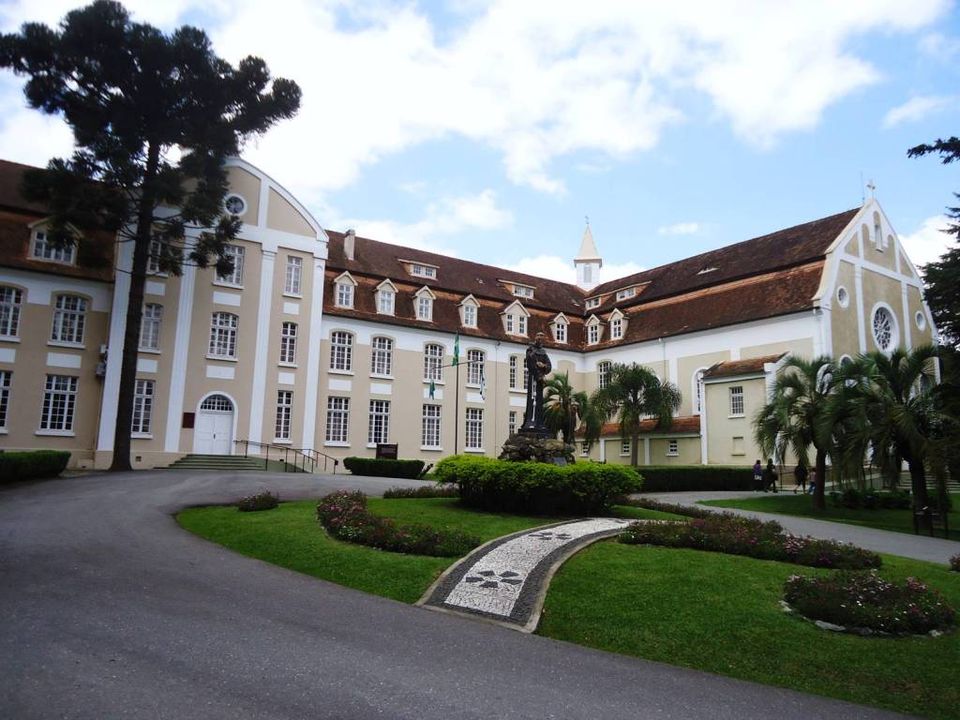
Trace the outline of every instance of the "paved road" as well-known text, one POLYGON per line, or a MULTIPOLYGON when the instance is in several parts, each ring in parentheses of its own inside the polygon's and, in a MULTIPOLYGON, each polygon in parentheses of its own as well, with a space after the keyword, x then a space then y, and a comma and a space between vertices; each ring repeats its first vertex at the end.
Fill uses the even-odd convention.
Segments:
POLYGON ((181 531, 170 514, 185 505, 228 501, 267 484, 287 497, 310 497, 347 484, 375 493, 396 482, 347 478, 192 474, 167 471, 75 478, 0 489, 0 717, 17 719, 190 718, 347 718, 533 718, 782 719, 898 717, 858 706, 595 651, 373 597, 240 556, 181 531))
MULTIPOLYGON (((947 564, 950 557, 960 554, 960 542, 926 536, 893 532, 847 524, 776 514, 700 505, 711 510, 731 512, 746 516, 776 521, 787 531, 795 534, 852 543, 858 546, 875 551, 943 564, 947 564)), ((769 497, 757 492, 682 492, 678 493, 659 493, 643 494, 646 498, 688 505, 695 505, 702 500, 769 497)))

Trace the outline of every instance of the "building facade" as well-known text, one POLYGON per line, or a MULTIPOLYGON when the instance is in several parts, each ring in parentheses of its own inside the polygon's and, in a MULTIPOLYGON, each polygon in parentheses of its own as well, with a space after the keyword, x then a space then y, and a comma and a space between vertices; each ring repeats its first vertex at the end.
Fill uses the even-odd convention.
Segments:
MULTIPOLYGON (((153 272, 147 282, 132 432, 134 467, 164 466, 188 453, 233 454, 244 440, 255 454, 265 445, 315 450, 334 457, 373 455, 378 444, 397 443, 400 456, 433 462, 458 452, 494 455, 522 421, 525 402, 524 351, 541 331, 556 372, 566 372, 574 388, 591 392, 605 383, 611 363, 640 362, 680 388, 684 402, 671 429, 644 428, 641 464, 752 463, 757 454, 750 425, 785 354, 846 356, 936 341, 936 331, 922 298, 920 278, 876 200, 852 210, 598 285, 602 260, 588 226, 576 257, 577 285, 564 283, 324 229, 290 193, 260 170, 239 159, 229 162, 230 193, 224 206, 244 222, 231 251, 236 269, 227 277, 188 266, 180 277, 153 272)), ((120 369, 120 350, 132 259, 131 244, 81 233, 75 250, 56 250, 44 243, 44 209, 24 202, 17 191, 24 166, 0 164, 0 449, 51 447, 70 450, 74 467, 107 467, 111 461, 120 369)), ((631 448, 609 424, 600 442, 577 452, 596 461, 628 462, 631 448)))

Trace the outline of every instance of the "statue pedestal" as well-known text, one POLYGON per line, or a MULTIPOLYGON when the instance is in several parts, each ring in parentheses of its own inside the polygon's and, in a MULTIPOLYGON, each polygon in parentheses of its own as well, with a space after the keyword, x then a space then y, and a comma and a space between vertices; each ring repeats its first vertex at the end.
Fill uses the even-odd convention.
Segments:
POLYGON ((513 435, 504 443, 499 459, 519 462, 528 461, 542 462, 561 465, 574 463, 574 445, 565 444, 562 440, 549 437, 544 437, 538 434, 521 432, 513 435))

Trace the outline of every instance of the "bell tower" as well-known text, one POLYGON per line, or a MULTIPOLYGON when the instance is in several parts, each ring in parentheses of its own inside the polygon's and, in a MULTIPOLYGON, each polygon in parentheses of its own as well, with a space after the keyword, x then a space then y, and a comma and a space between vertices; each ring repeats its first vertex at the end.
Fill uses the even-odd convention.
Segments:
POLYGON ((599 255, 589 224, 589 218, 586 219, 586 226, 582 238, 580 249, 574 260, 577 276, 577 284, 583 291, 588 291, 599 284, 599 272, 602 267, 602 259, 599 255))

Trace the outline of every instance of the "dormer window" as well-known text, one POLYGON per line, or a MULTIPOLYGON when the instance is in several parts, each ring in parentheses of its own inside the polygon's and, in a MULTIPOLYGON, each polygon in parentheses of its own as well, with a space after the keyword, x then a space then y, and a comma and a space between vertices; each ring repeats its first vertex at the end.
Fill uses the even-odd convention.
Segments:
POLYGON ((512 292, 514 296, 530 299, 534 298, 534 288, 523 285, 514 284, 512 287, 512 292))
POLYGON ((377 313, 380 314, 393 316, 395 313, 395 308, 396 288, 389 280, 385 280, 377 286, 376 295, 376 299, 377 313))
POLYGON ((357 283, 346 271, 335 279, 335 305, 338 307, 352 309, 354 306, 354 300, 355 290, 357 283))
POLYGON ((75 261, 75 244, 64 245, 60 246, 51 243, 45 230, 35 230, 33 234, 31 258, 37 260, 73 265, 75 261))
POLYGON ((637 291, 635 287, 623 289, 618 291, 616 295, 616 300, 620 301, 631 298, 636 296, 637 291))
POLYGON ((421 321, 432 322, 433 301, 435 297, 428 287, 424 286, 416 294, 414 298, 414 309, 416 319, 421 321))
POLYGON ((408 266, 408 272, 413 276, 431 279, 437 279, 437 268, 438 267, 422 263, 411 262, 408 266))
POLYGON ((504 311, 503 315, 504 329, 507 334, 523 336, 527 336, 528 320, 529 314, 523 306, 518 302, 514 302, 504 311))
POLYGON ((585 305, 586 309, 593 309, 600 306, 601 302, 601 297, 591 298, 587 299, 585 305))
POLYGON ((479 304, 471 294, 460 303, 460 309, 461 323, 464 327, 473 328, 477 328, 478 316, 478 310, 479 304))
POLYGON ((561 314, 555 318, 551 326, 552 328, 554 341, 558 343, 566 343, 568 335, 568 320, 561 314))
POLYGON ((595 316, 591 316, 590 320, 587 323, 587 341, 589 345, 594 345, 600 342, 602 335, 602 326, 599 319, 595 316))

